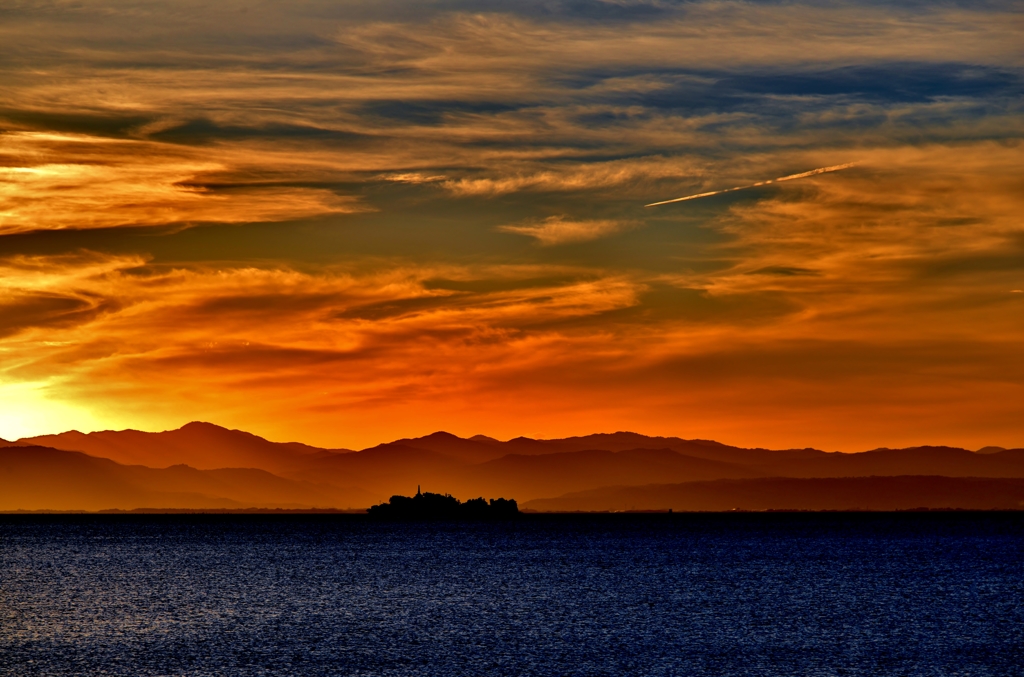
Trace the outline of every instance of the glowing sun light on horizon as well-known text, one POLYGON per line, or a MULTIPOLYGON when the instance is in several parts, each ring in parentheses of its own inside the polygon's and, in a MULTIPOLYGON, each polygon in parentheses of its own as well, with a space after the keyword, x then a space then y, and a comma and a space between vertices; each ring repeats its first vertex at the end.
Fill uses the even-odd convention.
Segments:
POLYGON ((11 441, 26 437, 61 432, 74 429, 86 432, 105 428, 96 417, 84 408, 70 404, 56 401, 46 395, 47 384, 39 382, 25 382, 27 383, 0 384, 0 438, 11 441))

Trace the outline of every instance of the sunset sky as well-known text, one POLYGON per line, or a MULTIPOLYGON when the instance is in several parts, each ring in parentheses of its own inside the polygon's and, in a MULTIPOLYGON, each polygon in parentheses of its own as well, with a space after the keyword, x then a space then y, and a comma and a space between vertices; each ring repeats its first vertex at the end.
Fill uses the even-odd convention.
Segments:
POLYGON ((169 429, 199 419, 273 438, 349 449, 442 429, 461 435, 550 437, 622 430, 757 446, 855 450, 917 444, 1024 446, 1024 12, 1017 2, 673 2, 668 0, 368 1, 17 0, 0 5, 0 436, 6 439, 73 429, 169 429), (848 164, 844 169, 653 207, 647 204, 848 164))

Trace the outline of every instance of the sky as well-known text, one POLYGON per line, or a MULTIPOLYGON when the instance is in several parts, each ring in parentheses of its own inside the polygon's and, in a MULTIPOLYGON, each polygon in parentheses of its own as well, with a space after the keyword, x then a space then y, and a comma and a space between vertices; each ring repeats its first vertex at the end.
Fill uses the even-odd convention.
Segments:
POLYGON ((917 444, 1024 447, 1024 13, 1017 2, 673 2, 666 0, 370 1, 17 0, 0 5, 0 432, 4 439, 75 429, 169 429, 199 419, 273 438, 349 449, 439 430, 465 435, 554 437, 624 430, 753 446, 854 450, 917 444), (784 181, 773 180, 842 164, 851 166, 784 181), (718 191, 715 195, 647 207, 651 203, 718 191))

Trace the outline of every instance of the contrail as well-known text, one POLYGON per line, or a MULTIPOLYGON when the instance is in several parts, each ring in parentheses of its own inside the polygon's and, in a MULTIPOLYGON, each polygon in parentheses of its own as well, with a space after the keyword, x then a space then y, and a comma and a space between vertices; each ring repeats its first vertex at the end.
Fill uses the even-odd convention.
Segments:
POLYGON ((770 184, 780 182, 804 178, 819 174, 841 170, 855 166, 857 162, 843 164, 820 168, 800 173, 777 178, 737 187, 691 195, 683 197, 648 204, 644 207, 650 207, 696 199, 770 184))

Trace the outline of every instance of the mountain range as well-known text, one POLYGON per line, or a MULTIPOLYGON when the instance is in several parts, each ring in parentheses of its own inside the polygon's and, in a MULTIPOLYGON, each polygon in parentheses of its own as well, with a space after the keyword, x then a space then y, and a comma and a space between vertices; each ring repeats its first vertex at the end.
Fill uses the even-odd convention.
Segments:
POLYGON ((154 433, 135 431, 71 432, 0 442, 0 510, 203 509, 226 508, 365 508, 397 494, 411 494, 417 487, 466 499, 478 496, 516 498, 525 509, 544 511, 659 509, 696 510, 974 508, 1024 508, 1024 449, 985 448, 976 452, 960 448, 931 446, 844 453, 805 449, 776 450, 739 448, 712 441, 650 436, 624 432, 545 440, 521 437, 503 441, 480 435, 465 439, 443 432, 395 441, 360 450, 318 448, 295 442, 272 442, 249 433, 195 421, 176 430, 154 433))

